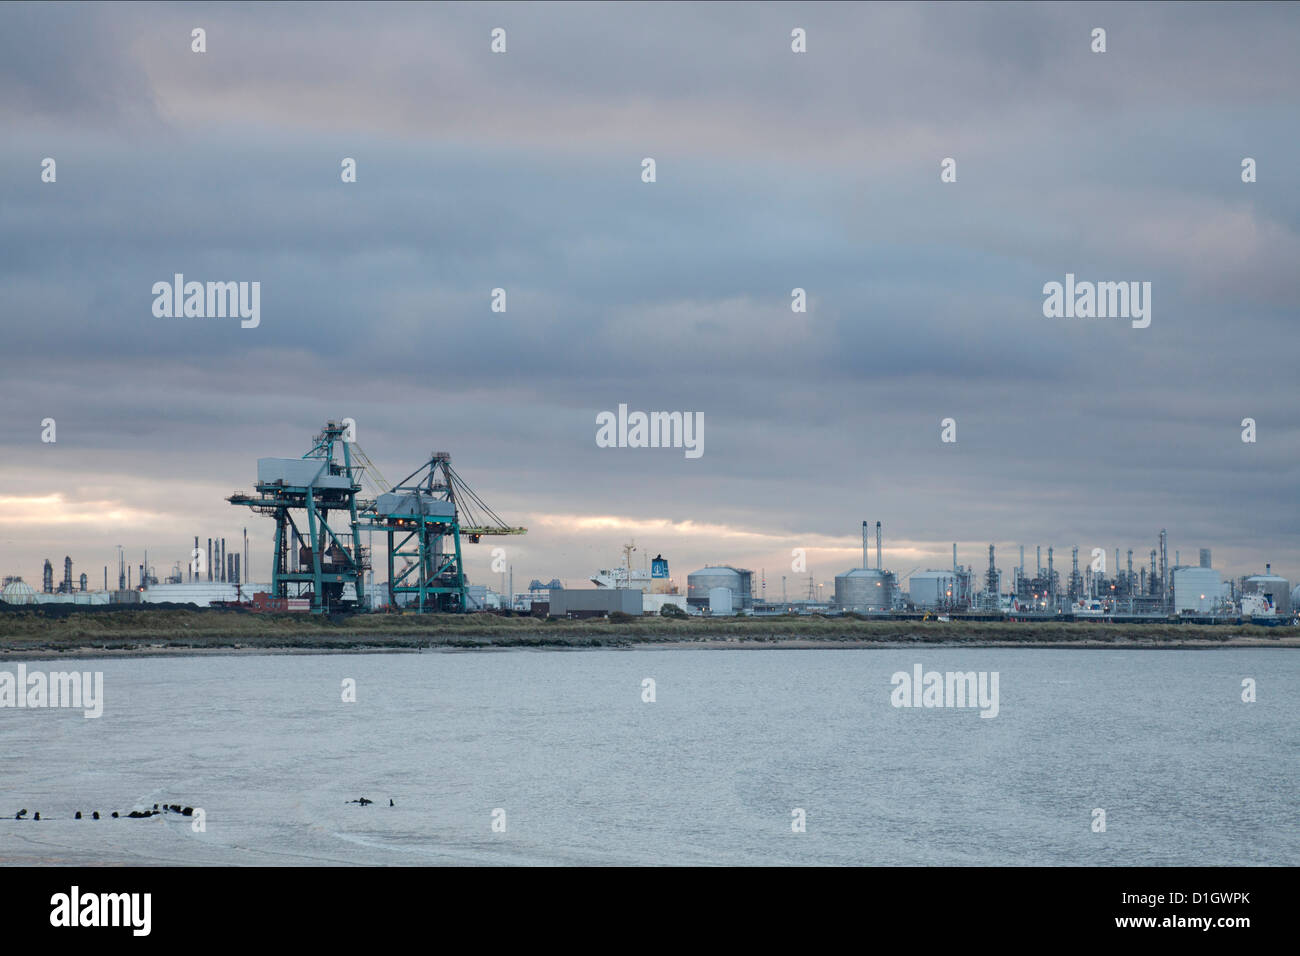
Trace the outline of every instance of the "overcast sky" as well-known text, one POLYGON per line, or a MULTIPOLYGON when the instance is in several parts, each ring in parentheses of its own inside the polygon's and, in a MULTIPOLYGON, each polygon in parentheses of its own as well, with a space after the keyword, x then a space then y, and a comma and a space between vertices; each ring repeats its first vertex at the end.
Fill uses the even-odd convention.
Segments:
MULTIPOLYGON (((519 589, 534 577, 580 583, 634 538, 642 556, 664 553, 677 580, 707 562, 765 570, 768 596, 796 590, 790 550, 802 546, 818 582, 860 563, 860 521, 884 521, 886 565, 899 572, 950 563, 951 542, 982 573, 990 542, 1009 571, 1019 546, 1052 545, 1067 571, 1070 546, 1132 549, 1141 563, 1164 526, 1185 564, 1206 546, 1227 574, 1273 569, 1300 579, 1296 318, 1299 298, 1300 4, 941 5, 584 3, 503 5, 0 5, 0 571, 39 584, 42 559, 69 556, 97 587, 119 544, 166 575, 197 535, 253 538, 253 578, 268 577, 271 523, 223 500, 254 483, 256 457, 302 455, 325 419, 355 418, 359 443, 389 479, 401 478, 437 448, 507 522, 529 526, 528 537, 503 539, 519 589), (261 323, 154 317, 152 286, 178 272, 193 280, 261 282, 261 323), (596 447, 596 414, 619 407, 703 413, 704 451, 596 447), (1150 281, 1152 323, 1043 317, 1044 282, 1150 281), (807 289, 808 312, 791 312, 792 288, 807 289), (506 29, 507 53, 490 52, 492 28, 506 29), (357 183, 341 182, 342 158, 357 159, 357 183), (956 419, 957 442, 940 442, 941 419, 956 419), (41 443, 42 419, 57 420, 57 443, 41 443), (206 29, 207 53, 191 52, 192 28, 206 29), (1242 183, 1242 158, 1256 159, 1258 182, 1242 183), (956 159, 957 182, 939 181, 943 158, 956 159), (807 53, 791 52, 793 28, 807 30, 807 53), (1106 53, 1091 52, 1093 27, 1106 28, 1106 53), (657 182, 642 183, 642 158, 656 159, 657 182), (507 312, 489 309, 495 287, 507 289, 507 312), (43 158, 56 159, 57 182, 41 182, 43 158), (1241 441, 1245 417, 1257 421, 1257 442, 1241 441)), ((471 581, 496 585, 487 539, 466 555, 471 581)))

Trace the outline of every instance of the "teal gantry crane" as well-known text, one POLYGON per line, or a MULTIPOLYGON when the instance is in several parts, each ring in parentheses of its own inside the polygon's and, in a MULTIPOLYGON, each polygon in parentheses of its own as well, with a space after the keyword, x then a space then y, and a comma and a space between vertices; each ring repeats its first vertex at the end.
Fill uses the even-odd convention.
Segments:
POLYGON ((465 611, 467 583, 460 544, 463 536, 473 543, 488 535, 521 535, 528 529, 508 526, 463 480, 452 467, 449 452, 435 452, 422 466, 384 494, 380 494, 366 513, 363 527, 387 534, 388 593, 390 606, 399 607, 399 595, 414 596, 407 604, 419 611, 465 611), (398 569, 396 559, 403 559, 404 565, 398 569))
POLYGON ((237 493, 226 500, 276 519, 272 565, 272 597, 310 597, 313 613, 365 606, 365 572, 369 567, 369 555, 360 542, 359 481, 361 465, 354 465, 343 425, 331 420, 315 438, 311 449, 301 458, 258 458, 258 478, 254 494, 237 493), (340 524, 338 517, 345 519, 348 528, 336 530, 331 523, 340 524), (352 596, 345 596, 346 585, 352 585, 352 596))
POLYGON ((508 526, 464 481, 452 467, 449 453, 436 451, 421 467, 391 488, 359 446, 345 440, 346 426, 331 420, 315 438, 311 449, 300 459, 258 458, 258 479, 254 494, 236 493, 228 501, 276 519, 271 592, 278 598, 310 596, 313 612, 366 607, 365 572, 371 569, 369 549, 361 545, 361 530, 387 535, 388 605, 422 612, 467 610, 467 585, 461 550, 462 537, 476 543, 485 535, 525 535, 527 528, 508 526), (372 481, 378 492, 374 500, 360 499, 363 478, 372 481), (348 527, 337 531, 331 521, 341 526, 340 512, 348 527))

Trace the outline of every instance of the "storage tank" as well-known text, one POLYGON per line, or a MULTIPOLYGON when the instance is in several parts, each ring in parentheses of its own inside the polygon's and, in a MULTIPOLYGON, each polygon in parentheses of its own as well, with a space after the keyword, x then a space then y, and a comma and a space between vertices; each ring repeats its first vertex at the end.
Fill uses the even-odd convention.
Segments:
POLYGON ((857 568, 836 576, 835 581, 835 604, 842 609, 852 611, 886 611, 892 608, 894 585, 892 574, 881 570, 857 568))
POLYGON ((1189 612, 1208 613, 1218 608, 1221 603, 1222 591, 1222 580, 1219 572, 1204 566, 1176 568, 1173 573, 1174 603, 1175 613, 1189 612))
POLYGON ((2 590, 0 590, 0 599, 6 603, 15 605, 22 604, 36 604, 38 600, 34 589, 19 577, 14 577, 6 579, 2 590))
POLYGON ((728 566, 709 566, 687 575, 687 596, 689 605, 702 608, 710 606, 710 590, 720 587, 729 588, 733 593, 733 607, 738 610, 752 608, 752 571, 728 566))
POLYGON ((1271 574, 1271 568, 1270 573, 1255 575, 1245 578, 1243 582, 1243 592, 1248 593, 1258 593, 1266 596, 1274 605, 1278 615, 1285 615, 1290 613, 1292 606, 1290 585, 1287 579, 1271 574))

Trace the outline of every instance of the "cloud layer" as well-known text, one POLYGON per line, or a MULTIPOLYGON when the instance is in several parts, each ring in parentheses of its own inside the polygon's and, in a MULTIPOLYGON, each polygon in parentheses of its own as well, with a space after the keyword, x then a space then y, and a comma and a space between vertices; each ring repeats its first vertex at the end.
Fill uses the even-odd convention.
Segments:
MULTIPOLYGON (((1286 5, 831 5, 7 5, 0 10, 0 403, 0 571, 38 580, 41 560, 71 554, 81 570, 113 562, 117 543, 165 570, 200 536, 251 530, 255 572, 265 576, 267 528, 222 500, 252 482, 256 456, 302 454, 325 418, 355 417, 366 452, 394 479, 440 448, 496 510, 533 533, 504 541, 519 578, 580 580, 617 560, 624 539, 669 556, 677 578, 708 560, 766 569, 770 593, 801 546, 818 581, 856 564, 859 521, 885 521, 887 561, 899 571, 948 562, 951 540, 982 570, 986 544, 1027 546, 1149 550, 1162 526, 1188 562, 1204 546, 1233 574, 1273 566, 1300 578, 1295 501, 1300 432, 1293 385, 1300 254, 1300 201, 1294 183, 1300 8, 1286 5), (1153 324, 1043 318, 1041 286, 1071 272, 1083 279, 1152 281, 1153 324), (179 272, 191 279, 261 281, 262 323, 153 318, 151 285, 179 272), (706 454, 595 447, 595 415, 618 406, 704 412, 706 454), (808 54, 790 53, 792 27, 808 30, 808 54), (489 52, 489 30, 507 29, 508 53, 489 52), (1092 27, 1107 28, 1108 52, 1089 52, 1092 27), (958 442, 941 444, 939 421, 957 419, 958 442), (58 421, 58 444, 39 442, 44 417, 58 421), (957 183, 939 182, 942 158, 957 159, 957 183), (342 157, 357 159, 358 182, 340 182, 342 157), (792 288, 807 289, 808 313, 790 312, 792 288), (1244 156, 1257 159, 1259 182, 1240 182, 1244 156), (189 51, 194 26, 207 30, 207 54, 189 51), (40 161, 57 159, 57 183, 40 182, 40 161), (1258 443, 1239 440, 1244 417, 1258 421, 1258 443), (656 158, 658 182, 640 182, 645 156, 656 158), (495 287, 507 289, 508 312, 488 308, 495 287)), ((471 577, 490 584, 488 547, 470 554, 471 577)))

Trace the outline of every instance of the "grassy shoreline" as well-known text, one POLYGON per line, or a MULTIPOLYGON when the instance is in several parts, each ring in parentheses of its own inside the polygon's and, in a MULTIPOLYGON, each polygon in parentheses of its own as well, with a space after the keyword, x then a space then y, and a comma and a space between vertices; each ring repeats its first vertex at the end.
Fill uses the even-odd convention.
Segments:
POLYGON ((485 615, 373 615, 333 619, 301 614, 268 615, 197 609, 161 609, 59 614, 10 611, 0 615, 0 658, 109 654, 362 652, 486 648, 693 647, 697 648, 886 647, 915 644, 1005 647, 1106 647, 1141 648, 1300 647, 1300 628, 1149 623, 1141 624, 887 621, 812 617, 677 619, 650 617, 618 621, 602 619, 571 621, 485 615))

